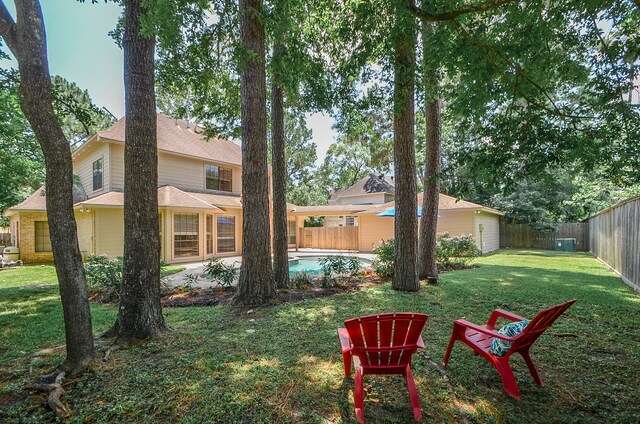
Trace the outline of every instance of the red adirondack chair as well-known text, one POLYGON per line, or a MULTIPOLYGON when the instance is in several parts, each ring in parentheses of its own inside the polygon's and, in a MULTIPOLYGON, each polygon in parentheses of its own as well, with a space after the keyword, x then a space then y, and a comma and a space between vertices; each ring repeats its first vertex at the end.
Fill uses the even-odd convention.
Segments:
POLYGON ((418 394, 410 368, 412 356, 419 348, 424 349, 424 345, 421 334, 429 315, 414 313, 386 313, 345 320, 345 328, 338 328, 338 335, 341 344, 346 377, 351 374, 351 361, 353 360, 355 371, 355 383, 354 398, 356 418, 360 423, 364 423, 364 395, 363 376, 369 374, 400 374, 405 376, 415 419, 420 422, 422 415, 418 394))
POLYGON ((555 320, 567 310, 577 300, 575 299, 545 309, 540 312, 531 320, 522 333, 514 337, 508 337, 499 333, 494 327, 499 316, 515 322, 524 320, 525 318, 501 309, 497 309, 493 311, 486 325, 477 325, 462 319, 454 321, 453 331, 446 352, 443 364, 446 368, 455 340, 461 341, 470 347, 478 354, 482 356, 497 369, 502 379, 505 390, 508 395, 520 399, 520 393, 512 370, 509 361, 510 356, 517 352, 523 357, 533 378, 538 385, 542 386, 543 384, 531 359, 529 351, 534 342, 553 324, 555 320), (491 344, 494 338, 511 341, 513 342, 507 353, 501 357, 492 354, 490 350, 491 344))

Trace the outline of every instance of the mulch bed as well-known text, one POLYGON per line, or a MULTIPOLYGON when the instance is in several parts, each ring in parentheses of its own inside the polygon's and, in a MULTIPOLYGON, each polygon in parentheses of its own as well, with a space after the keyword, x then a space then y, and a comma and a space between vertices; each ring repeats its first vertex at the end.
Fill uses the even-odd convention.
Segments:
MULTIPOLYGON (((164 294, 161 300, 163 307, 184 307, 207 306, 223 305, 234 304, 235 288, 197 288, 189 289, 180 287, 169 293, 164 294)), ((279 304, 319 298, 331 296, 337 294, 355 292, 372 285, 381 283, 382 279, 374 275, 351 278, 344 282, 335 285, 329 288, 323 288, 319 283, 306 288, 294 289, 287 289, 279 290, 277 297, 273 303, 279 304)))

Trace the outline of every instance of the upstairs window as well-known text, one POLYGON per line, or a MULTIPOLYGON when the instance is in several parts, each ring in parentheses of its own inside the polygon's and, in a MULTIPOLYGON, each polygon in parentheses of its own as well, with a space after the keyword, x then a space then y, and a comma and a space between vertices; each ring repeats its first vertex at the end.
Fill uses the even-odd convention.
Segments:
POLYGON ((93 191, 98 190, 103 188, 103 159, 101 158, 93 162, 93 191))
POLYGON ((208 190, 215 190, 231 192, 232 190, 232 170, 228 168, 225 168, 212 165, 205 165, 205 188, 208 190))

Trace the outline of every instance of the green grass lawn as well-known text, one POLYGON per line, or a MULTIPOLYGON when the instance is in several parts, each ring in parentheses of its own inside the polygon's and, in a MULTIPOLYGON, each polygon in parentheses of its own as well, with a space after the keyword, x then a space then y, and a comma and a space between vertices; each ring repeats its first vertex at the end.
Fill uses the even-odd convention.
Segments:
MULTIPOLYGON (((346 318, 385 311, 417 311, 431 315, 424 333, 427 353, 416 357, 413 366, 426 422, 477 422, 485 423, 576 422, 637 422, 640 412, 637 400, 640 375, 640 297, 590 255, 534 251, 503 251, 478 259, 479 268, 442 274, 440 287, 425 287, 417 294, 395 293, 387 283, 358 292, 259 309, 251 314, 229 306, 165 309, 165 314, 174 332, 157 342, 113 352, 107 362, 99 364, 68 387, 65 399, 75 412, 72 422, 353 422, 353 379, 344 379, 336 329, 346 318), (546 386, 537 387, 520 356, 512 360, 522 396, 520 402, 505 396, 497 371, 466 347, 457 343, 446 371, 450 386, 430 360, 441 363, 454 319, 462 317, 482 324, 496 306, 531 318, 542 308, 576 297, 578 301, 536 344, 531 353, 546 386)), ((61 312, 52 267, 26 267, 0 271, 0 422, 40 422, 54 419, 39 396, 26 397, 20 389, 28 379, 29 358, 9 360, 64 343, 61 312)), ((412 413, 402 376, 366 376, 365 415, 370 422, 412 422, 412 413)), ((113 323, 116 310, 95 305, 92 309, 96 333, 113 323)), ((34 374, 43 373, 62 360, 59 352, 54 350, 35 365, 34 374)))

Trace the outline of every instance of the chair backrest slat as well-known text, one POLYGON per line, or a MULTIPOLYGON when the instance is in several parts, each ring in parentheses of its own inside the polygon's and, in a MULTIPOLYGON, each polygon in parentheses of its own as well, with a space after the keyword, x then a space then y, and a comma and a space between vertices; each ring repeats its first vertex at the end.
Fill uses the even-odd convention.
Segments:
POLYGON ((529 323, 511 347, 510 352, 514 352, 532 345, 555 321, 560 316, 578 299, 574 299, 569 301, 547 308, 539 312, 529 323))
POLYGON ((400 313, 386 313, 347 320, 345 324, 353 345, 353 351, 359 358, 363 366, 395 366, 408 364, 417 347, 417 342, 428 318, 426 314, 400 313))

